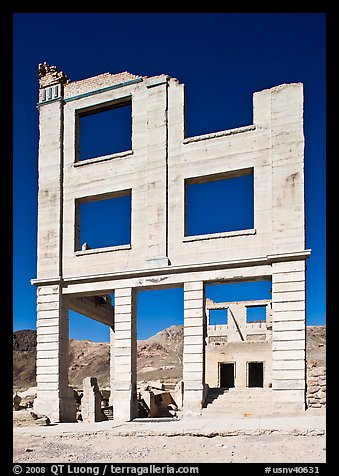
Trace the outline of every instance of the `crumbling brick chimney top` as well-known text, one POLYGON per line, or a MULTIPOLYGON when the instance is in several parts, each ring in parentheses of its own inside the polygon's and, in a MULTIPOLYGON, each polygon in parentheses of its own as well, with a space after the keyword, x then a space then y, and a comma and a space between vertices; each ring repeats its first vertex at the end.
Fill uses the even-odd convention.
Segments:
POLYGON ((63 84, 67 83, 70 81, 63 71, 58 71, 57 66, 50 66, 45 62, 39 64, 38 68, 39 82, 40 89, 49 86, 60 83, 63 84))

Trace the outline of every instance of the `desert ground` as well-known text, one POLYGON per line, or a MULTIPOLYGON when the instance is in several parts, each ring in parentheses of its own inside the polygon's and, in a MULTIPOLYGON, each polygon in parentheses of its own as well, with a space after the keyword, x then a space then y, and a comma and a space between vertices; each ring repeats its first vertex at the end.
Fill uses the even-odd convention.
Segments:
POLYGON ((317 463, 326 462, 325 451, 325 436, 262 435, 258 436, 209 437, 179 436, 119 436, 113 435, 108 432, 93 432, 92 434, 42 435, 14 434, 14 463, 95 463, 99 462, 108 463, 299 463, 317 463))

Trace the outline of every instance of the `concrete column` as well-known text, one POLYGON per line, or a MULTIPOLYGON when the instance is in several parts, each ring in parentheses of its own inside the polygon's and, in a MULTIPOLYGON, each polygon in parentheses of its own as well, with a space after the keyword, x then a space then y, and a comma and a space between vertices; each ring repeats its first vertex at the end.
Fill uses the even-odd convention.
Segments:
POLYGON ((184 397, 183 412, 184 416, 196 415, 200 415, 203 401, 204 383, 204 335, 205 317, 204 294, 204 285, 201 280, 196 282, 189 282, 184 284, 184 342, 183 365, 184 397))
POLYGON ((42 286, 37 288, 37 385, 38 387, 37 398, 34 404, 35 411, 49 417, 51 421, 67 422, 68 421, 75 421, 76 407, 72 389, 68 386, 69 352, 68 309, 63 302, 59 284, 52 286, 42 286))
POLYGON ((274 412, 288 412, 305 410, 305 355, 306 341, 305 312, 305 261, 294 261, 293 262, 273 263, 272 269, 272 371, 273 405, 274 412))
POLYGON ((114 371, 115 375, 113 399, 113 412, 115 420, 129 421, 137 416, 136 368, 136 328, 135 307, 133 301, 133 297, 132 288, 115 289, 115 367, 114 371))
POLYGON ((110 328, 110 389, 109 406, 113 406, 114 402, 114 398, 115 378, 115 335, 114 326, 110 328))

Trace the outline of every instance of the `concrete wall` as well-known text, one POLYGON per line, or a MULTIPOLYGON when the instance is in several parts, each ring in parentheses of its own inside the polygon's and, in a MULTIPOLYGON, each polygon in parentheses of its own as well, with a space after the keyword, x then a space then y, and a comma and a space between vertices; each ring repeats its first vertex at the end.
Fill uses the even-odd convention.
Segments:
MULTIPOLYGON (((179 284, 185 288, 184 414, 200 413, 204 380, 204 338, 206 333, 204 305, 204 283, 249 278, 253 279, 272 278, 273 367, 272 372, 276 411, 304 408, 305 401, 304 360, 305 335, 304 261, 310 253, 305 248, 303 149, 303 87, 301 83, 286 84, 255 93, 253 97, 253 125, 190 138, 184 137, 184 85, 177 80, 164 75, 147 78, 125 72, 114 75, 108 73, 72 83, 54 67, 40 66, 39 112, 40 116, 39 168, 38 251, 37 279, 32 281, 55 307, 46 310, 53 320, 46 349, 38 348, 38 374, 47 375, 42 357, 44 352, 51 352, 54 380, 47 386, 38 378, 38 402, 42 407, 47 400, 54 408, 56 418, 63 418, 67 414, 61 410, 65 402, 67 383, 63 376, 66 363, 59 352, 66 332, 62 331, 61 317, 65 295, 71 298, 116 292, 115 316, 111 334, 112 351, 111 374, 115 376, 113 397, 117 406, 113 411, 117 418, 130 419, 135 415, 135 323, 133 297, 137 288, 179 284), (254 178, 254 229, 191 237, 185 236, 185 181, 208 176, 213 178, 240 175, 252 169, 254 178), (96 249, 79 250, 77 209, 79 202, 123 193, 131 190, 132 202, 131 245, 96 249), (132 149, 79 161, 79 115, 127 100, 132 104, 132 149), (58 286, 57 300, 55 292, 49 286, 58 286)), ((38 308, 38 328, 45 317, 38 308)))
POLYGON ((207 331, 209 343, 216 339, 213 337, 225 337, 224 342, 236 342, 260 340, 271 341, 272 337, 272 325, 271 321, 272 311, 271 301, 267 300, 263 300, 230 302, 214 302, 210 299, 206 299, 207 331), (259 322, 248 322, 247 317, 248 308, 260 306, 265 307, 265 318, 259 322), (216 309, 222 309, 227 310, 227 323, 223 324, 213 324, 210 311, 216 309))
POLYGON ((303 88, 299 83, 280 86, 254 94, 254 125, 191 138, 184 138, 183 87, 176 79, 161 76, 145 79, 137 77, 116 87, 116 83, 95 92, 101 84, 96 85, 93 77, 84 94, 74 94, 72 83, 64 85, 65 104, 59 101, 41 103, 40 110, 41 133, 39 151, 39 244, 38 278, 59 277, 61 264, 64 278, 167 266, 169 262, 174 266, 245 259, 304 250, 303 111, 303 88), (191 237, 184 237, 185 180, 197 177, 241 173, 252 168, 254 172, 254 229, 191 237), (132 190, 132 238, 130 247, 77 251, 75 247, 77 229, 76 200, 92 199, 100 195, 117 193, 126 190, 132 190), (84 112, 102 108, 128 98, 132 100, 132 150, 107 156, 79 161, 77 155, 78 116, 84 112), (74 96, 67 92, 70 87, 74 96))
POLYGON ((206 383, 211 387, 220 387, 219 363, 235 363, 235 388, 244 388, 248 387, 248 373, 247 362, 263 362, 264 378, 263 387, 270 387, 272 383, 272 344, 267 342, 239 342, 216 346, 210 345, 206 347, 206 383))

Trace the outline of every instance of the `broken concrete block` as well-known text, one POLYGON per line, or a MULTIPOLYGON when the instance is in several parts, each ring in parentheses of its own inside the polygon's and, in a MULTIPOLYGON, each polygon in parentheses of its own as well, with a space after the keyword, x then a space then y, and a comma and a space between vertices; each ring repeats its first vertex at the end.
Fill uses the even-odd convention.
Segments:
POLYGON ((32 399, 36 398, 37 394, 37 387, 31 387, 26 390, 22 392, 20 392, 20 396, 23 398, 28 398, 32 399))
POLYGON ((36 423, 37 425, 44 426, 48 426, 50 423, 50 419, 45 415, 36 414, 36 413, 31 411, 30 414, 32 418, 36 423))
POLYGON ((43 416, 45 417, 39 418, 40 419, 36 420, 36 424, 40 426, 46 426, 50 425, 50 420, 47 416, 43 416))
POLYGON ((148 386, 154 389, 161 390, 165 389, 164 388, 164 384, 159 380, 155 381, 150 381, 148 382, 148 386))
POLYGON ((86 377, 83 381, 83 396, 81 400, 81 412, 83 421, 91 423, 97 422, 102 420, 101 405, 101 401, 102 397, 95 377, 86 377))
POLYGON ((313 394, 319 391, 320 389, 320 387, 318 386, 308 386, 307 391, 309 394, 313 394))
POLYGON ((13 407, 15 411, 18 411, 20 408, 20 404, 22 399, 21 398, 18 394, 15 394, 13 398, 13 407))

